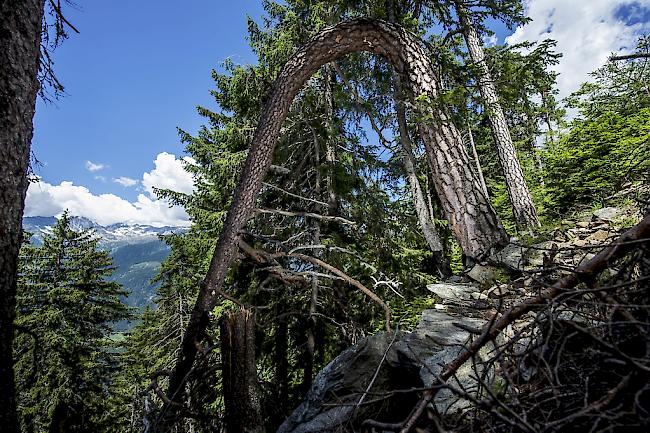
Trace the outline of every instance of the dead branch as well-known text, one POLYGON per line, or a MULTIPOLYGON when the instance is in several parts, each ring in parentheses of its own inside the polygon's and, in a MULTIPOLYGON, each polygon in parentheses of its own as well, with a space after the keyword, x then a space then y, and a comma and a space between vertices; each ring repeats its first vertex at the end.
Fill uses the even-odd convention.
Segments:
MULTIPOLYGON (((445 367, 439 377, 439 382, 444 382, 451 378, 466 361, 475 356, 484 345, 490 341, 494 340, 501 331, 528 312, 546 306, 548 302, 554 299, 582 282, 591 281, 603 271, 612 262, 623 257, 633 249, 631 241, 642 239, 650 235, 650 215, 647 215, 642 221, 619 237, 619 239, 603 250, 592 259, 582 264, 572 273, 566 276, 550 287, 542 291, 538 296, 523 301, 513 306, 492 324, 488 324, 483 330, 481 336, 471 344, 456 358, 445 367)), ((420 417, 426 407, 440 389, 434 386, 429 390, 425 391, 421 399, 415 409, 406 421, 400 433, 408 433, 420 417)))
POLYGON ((271 254, 255 249, 240 238, 239 243, 240 248, 250 256, 254 258, 261 263, 276 262, 277 258, 288 257, 296 258, 303 261, 311 263, 322 268, 335 275, 344 281, 358 289, 369 297, 384 310, 386 322, 385 325, 387 331, 390 331, 391 310, 385 302, 371 290, 358 281, 337 268, 317 258, 303 254, 297 253, 293 253, 279 252, 271 254))
POLYGON ((355 287, 368 296, 384 310, 385 316, 385 327, 388 332, 390 329, 391 311, 387 304, 372 291, 356 280, 337 268, 321 260, 314 257, 296 253, 291 255, 286 254, 287 257, 293 257, 309 262, 327 270, 328 271, 340 277, 349 284, 355 287))
POLYGON ((289 196, 297 199, 315 203, 321 205, 327 206, 327 203, 314 199, 298 195, 290 192, 280 187, 264 182, 263 181, 262 185, 268 188, 270 188, 285 194, 289 196))
POLYGON ((262 208, 258 208, 254 210, 254 213, 274 214, 293 217, 299 217, 317 219, 323 221, 331 222, 335 222, 346 225, 352 226, 356 226, 356 222, 343 218, 343 217, 323 215, 311 212, 297 212, 274 209, 262 208))
POLYGON ((625 60, 650 58, 650 53, 645 53, 641 52, 639 53, 635 53, 627 55, 614 56, 610 56, 609 59, 610 62, 625 60))
POLYGON ((60 2, 56 2, 56 4, 53 0, 49 0, 49 3, 55 12, 58 18, 77 34, 79 34, 80 33, 78 29, 66 19, 62 12, 60 2))

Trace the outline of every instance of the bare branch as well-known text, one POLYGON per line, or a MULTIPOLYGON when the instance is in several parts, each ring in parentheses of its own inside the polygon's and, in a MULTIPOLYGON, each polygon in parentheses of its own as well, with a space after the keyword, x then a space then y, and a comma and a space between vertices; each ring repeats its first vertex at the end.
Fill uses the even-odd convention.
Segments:
POLYGON ((626 60, 635 59, 643 59, 650 58, 650 53, 646 52, 646 53, 641 52, 639 53, 635 53, 627 55, 614 56, 610 56, 609 59, 610 62, 626 60))
MULTIPOLYGON (((439 378, 439 382, 444 382, 453 376, 466 361, 475 356, 485 344, 495 339, 503 329, 528 312, 545 306, 550 301, 582 282, 591 281, 603 271, 611 262, 624 256, 633 249, 628 242, 646 238, 650 233, 650 214, 638 224, 620 236, 618 240, 603 250, 592 259, 582 264, 572 273, 566 276, 550 287, 544 290, 537 296, 523 301, 513 306, 498 319, 484 328, 481 335, 450 363, 446 365, 439 378)), ((420 401, 405 423, 401 433, 408 433, 413 427, 429 403, 435 396, 440 388, 434 386, 431 390, 425 391, 420 401)))
POLYGON ((328 216, 314 213, 310 212, 297 212, 280 210, 274 209, 262 208, 258 208, 253 211, 257 213, 276 214, 285 216, 298 217, 310 218, 317 219, 322 221, 337 222, 345 225, 356 226, 356 222, 346 219, 342 217, 334 216, 328 216))

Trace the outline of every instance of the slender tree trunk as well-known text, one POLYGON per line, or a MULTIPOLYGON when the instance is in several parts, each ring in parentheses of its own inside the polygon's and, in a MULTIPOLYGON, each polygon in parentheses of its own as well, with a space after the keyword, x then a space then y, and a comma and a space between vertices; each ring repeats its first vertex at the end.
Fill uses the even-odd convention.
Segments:
POLYGON ((228 433, 261 433, 265 432, 262 414, 260 396, 255 357, 255 321, 253 313, 242 308, 241 310, 227 313, 221 324, 221 350, 223 374, 223 388, 225 408, 225 418, 228 433))
POLYGON ((280 293, 278 297, 275 301, 276 307, 276 321, 274 337, 273 365, 275 370, 274 379, 276 391, 276 403, 271 411, 270 425, 275 429, 283 422, 287 415, 289 400, 289 372, 288 349, 288 332, 287 309, 284 294, 280 293))
MULTIPOLYGON (((315 275, 310 279, 311 295, 307 320, 306 331, 306 350, 303 369, 303 375, 302 390, 305 395, 311 386, 314 370, 315 337, 314 333, 315 327, 315 316, 319 294, 319 278, 315 275)), ((320 159, 320 144, 318 140, 318 136, 314 132, 313 143, 313 165, 316 170, 316 184, 314 190, 315 197, 320 200, 321 192, 320 159)), ((311 245, 319 245, 321 242, 321 226, 319 220, 315 219, 311 222, 311 245)), ((331 88, 329 85, 329 78, 326 74, 325 81, 325 95, 326 106, 331 98, 331 88)), ((319 214, 323 212, 320 205, 316 205, 315 212, 319 214)), ((321 253, 318 250, 316 254, 321 253)))
POLYGON ((490 72, 485 60, 485 56, 481 42, 469 15, 469 11, 461 1, 457 0, 455 4, 466 43, 471 58, 477 71, 477 78, 480 92, 482 96, 490 122, 498 156, 505 178, 508 192, 516 221, 520 227, 534 230, 540 226, 536 210, 525 180, 510 133, 506 119, 499 101, 498 95, 490 72))
POLYGON ((402 163, 406 172, 417 217, 428 245, 432 252, 435 265, 441 277, 444 278, 451 276, 452 272, 449 262, 444 255, 443 248, 439 233, 434 224, 433 217, 429 210, 426 198, 417 175, 413 146, 408 129, 404 104, 404 100, 399 81, 399 77, 393 74, 393 81, 395 88, 395 101, 400 140, 402 147, 403 159, 402 163))
POLYGON ((476 148, 473 135, 471 128, 468 128, 468 136, 470 145, 478 176, 484 193, 487 198, 489 195, 482 168, 480 162, 476 148))
POLYGON ((26 191, 28 186, 27 174, 33 130, 32 122, 39 85, 37 77, 39 68, 41 32, 44 4, 43 0, 26 0, 20 1, 0 0, 0 425, 3 432, 17 433, 19 429, 16 411, 15 388, 12 351, 14 335, 15 302, 18 255, 22 239, 22 219, 26 191))
MULTIPOLYGON (((278 395, 278 418, 275 424, 280 425, 284 419, 286 413, 288 398, 288 345, 287 341, 288 337, 288 325, 285 315, 278 320, 275 337, 275 351, 274 355, 275 371, 275 378, 278 395)), ((284 307, 279 310, 280 314, 284 314, 284 307)))
MULTIPOLYGON (((263 179, 272 161, 272 156, 283 122, 296 95, 306 82, 321 66, 353 52, 368 51, 386 57, 408 85, 411 95, 427 95, 435 102, 439 94, 439 87, 429 57, 419 39, 402 28, 382 21, 356 18, 325 29, 303 48, 297 51, 282 69, 266 102, 237 187, 205 279, 202 284, 188 324, 176 367, 170 379, 168 395, 172 401, 181 402, 185 381, 197 355, 197 347, 202 339, 209 321, 208 313, 216 303, 228 269, 237 252, 237 238, 252 213, 263 179)), ((446 112, 437 104, 418 107, 424 120, 418 126, 436 182, 436 190, 452 230, 467 256, 480 258, 507 242, 507 237, 493 209, 482 192, 459 132, 446 112)))
POLYGON ((542 101, 542 105, 544 112, 544 120, 546 124, 547 128, 547 134, 550 142, 554 144, 555 142, 554 133, 551 116, 550 114, 552 110, 551 105, 549 102, 549 97, 547 92, 543 90, 540 90, 540 96, 542 101))
MULTIPOLYGON (((325 74, 326 119, 327 137, 325 144, 325 162, 330 167, 337 163, 336 134, 334 123, 332 84, 333 73, 330 67, 326 65, 325 74)), ((328 215, 337 217, 339 208, 339 202, 335 187, 331 169, 329 171, 326 180, 328 211, 328 215)))

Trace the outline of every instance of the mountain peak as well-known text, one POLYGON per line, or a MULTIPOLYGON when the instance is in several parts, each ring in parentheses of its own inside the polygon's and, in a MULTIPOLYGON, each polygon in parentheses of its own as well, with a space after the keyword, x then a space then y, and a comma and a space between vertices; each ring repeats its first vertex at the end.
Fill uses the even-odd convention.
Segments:
MULTIPOLYGON (((119 223, 103 226, 85 217, 75 216, 70 217, 71 226, 75 231, 88 230, 92 230, 100 239, 100 245, 112 249, 121 245, 128 244, 135 244, 147 242, 158 239, 160 235, 182 232, 186 231, 186 228, 174 227, 167 226, 161 227, 157 227, 141 224, 137 224, 119 223)), ((41 243, 44 235, 51 233, 53 227, 57 221, 57 217, 52 217, 32 216, 34 217, 23 217, 23 229, 33 234, 32 241, 38 244, 41 243)))

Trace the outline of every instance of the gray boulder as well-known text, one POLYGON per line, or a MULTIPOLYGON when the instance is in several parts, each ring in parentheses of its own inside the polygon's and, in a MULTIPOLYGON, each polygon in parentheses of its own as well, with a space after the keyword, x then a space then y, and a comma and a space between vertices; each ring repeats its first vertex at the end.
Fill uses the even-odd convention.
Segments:
POLYGON ((600 209, 593 212, 593 216, 595 220, 603 221, 606 222, 610 222, 615 219, 623 213, 621 209, 613 207, 607 207, 600 209))
MULTIPOLYGON (((414 332, 383 332, 366 338, 343 352, 318 374, 304 401, 285 421, 279 428, 278 433, 294 433, 351 431, 360 426, 363 421, 369 418, 384 422, 398 422, 405 419, 420 397, 417 392, 392 394, 391 391, 432 386, 444 366, 458 355, 470 338, 470 331, 480 328, 484 324, 483 320, 452 316, 440 311, 426 310, 414 332)), ((438 394, 434 402, 440 412, 445 413, 463 408, 467 405, 446 388, 438 394)), ((478 390, 472 365, 469 363, 448 383, 474 393, 478 390)))
POLYGON ((477 290, 476 286, 470 284, 456 283, 438 283, 425 286, 428 290, 433 293, 444 301, 468 300, 471 299, 471 294, 477 290))

